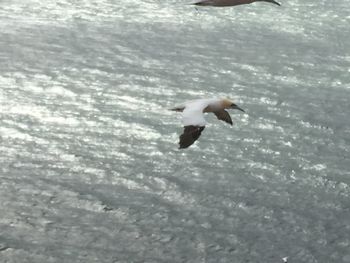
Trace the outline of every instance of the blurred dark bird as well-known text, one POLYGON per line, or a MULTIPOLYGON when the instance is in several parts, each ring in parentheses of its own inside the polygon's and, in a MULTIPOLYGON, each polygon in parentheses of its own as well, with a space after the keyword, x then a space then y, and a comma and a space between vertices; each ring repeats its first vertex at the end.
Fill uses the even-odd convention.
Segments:
POLYGON ((188 147, 194 143, 200 136, 205 127, 206 123, 204 116, 204 112, 210 112, 214 113, 219 120, 222 120, 232 125, 232 120, 229 114, 225 109, 236 109, 244 112, 244 110, 239 107, 229 99, 220 99, 215 98, 211 99, 201 99, 190 101, 169 110, 182 112, 182 120, 184 127, 184 133, 180 136, 179 147, 180 149, 188 147))
POLYGON ((240 5, 245 4, 249 4, 255 2, 267 2, 275 4, 280 6, 280 3, 277 2, 273 0, 205 0, 198 2, 194 3, 194 5, 201 6, 206 6, 223 7, 240 5))

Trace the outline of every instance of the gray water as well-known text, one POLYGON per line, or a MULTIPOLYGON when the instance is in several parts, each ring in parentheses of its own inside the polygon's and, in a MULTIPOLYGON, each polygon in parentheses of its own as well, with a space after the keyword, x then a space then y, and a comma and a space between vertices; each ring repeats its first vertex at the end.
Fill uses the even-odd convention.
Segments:
POLYGON ((77 1, 71 0, 0 0, 0 262, 226 262, 279 263, 287 255, 290 262, 350 263, 350 28, 349 1, 281 0, 282 7, 261 3, 224 9, 201 8, 197 11, 184 0, 94 0, 77 1), (210 115, 205 116, 209 124, 196 144, 185 150, 178 150, 178 136, 182 131, 180 114, 166 109, 185 101, 205 97, 230 97, 248 113, 231 112, 234 123, 232 127, 210 115))

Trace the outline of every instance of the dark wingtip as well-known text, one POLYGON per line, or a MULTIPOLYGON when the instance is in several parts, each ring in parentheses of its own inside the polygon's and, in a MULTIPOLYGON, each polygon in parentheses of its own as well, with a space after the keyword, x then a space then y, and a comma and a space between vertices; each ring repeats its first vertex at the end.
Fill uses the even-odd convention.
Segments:
POLYGON ((262 1, 267 2, 280 6, 282 5, 278 2, 274 0, 259 0, 262 1))
POLYGON ((201 6, 206 5, 202 2, 197 2, 190 4, 191 5, 201 6))
POLYGON ((199 126, 187 125, 189 126, 184 126, 184 130, 183 133, 180 135, 179 146, 180 144, 179 149, 182 149, 187 148, 193 144, 200 136, 202 131, 204 130, 205 126, 199 126))
POLYGON ((183 145, 181 145, 180 141, 179 143, 179 148, 177 149, 184 149, 189 147, 187 145, 187 147, 183 145))
POLYGON ((191 144, 181 143, 181 139, 180 138, 179 145, 179 149, 185 149, 190 147, 194 142, 190 143, 191 144))

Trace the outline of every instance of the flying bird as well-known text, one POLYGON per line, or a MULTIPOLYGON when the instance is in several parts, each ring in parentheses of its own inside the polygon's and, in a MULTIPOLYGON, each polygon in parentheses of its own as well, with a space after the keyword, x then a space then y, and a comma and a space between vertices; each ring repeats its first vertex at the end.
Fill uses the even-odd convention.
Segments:
POLYGON ((206 6, 223 7, 240 5, 245 4, 249 4, 255 2, 267 2, 275 4, 280 6, 280 3, 277 2, 273 0, 202 0, 204 1, 200 1, 193 4, 199 6, 206 6))
POLYGON ((200 136, 205 127, 206 123, 204 117, 204 113, 209 112, 214 113, 219 120, 222 120, 232 125, 232 120, 229 114, 225 109, 236 109, 244 112, 244 110, 239 107, 229 99, 223 99, 214 98, 210 99, 201 99, 190 101, 169 110, 182 112, 182 122, 184 126, 183 134, 180 135, 179 146, 180 149, 187 148, 195 142, 200 136))

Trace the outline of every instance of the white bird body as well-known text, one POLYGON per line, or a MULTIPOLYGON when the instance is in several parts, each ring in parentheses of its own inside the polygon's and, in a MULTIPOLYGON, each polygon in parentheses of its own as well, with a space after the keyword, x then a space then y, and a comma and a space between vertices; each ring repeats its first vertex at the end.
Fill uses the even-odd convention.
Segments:
POLYGON ((221 104, 221 99, 215 98, 213 99, 202 99, 190 101, 187 102, 182 105, 183 109, 182 120, 183 125, 186 126, 190 125, 199 126, 205 126, 206 122, 204 118, 203 112, 214 112, 212 111, 223 109, 220 104, 221 104), (210 109, 206 108, 210 107, 210 109))
POLYGON ((227 99, 213 98, 208 99, 200 99, 186 102, 176 107, 171 109, 172 110, 182 112, 182 121, 184 128, 184 133, 180 137, 180 148, 186 148, 193 144, 199 137, 204 129, 206 124, 204 117, 204 112, 212 112, 216 115, 218 119, 222 120, 232 125, 232 121, 230 115, 225 109, 230 109, 228 108, 236 109, 244 111, 231 101, 227 99))

